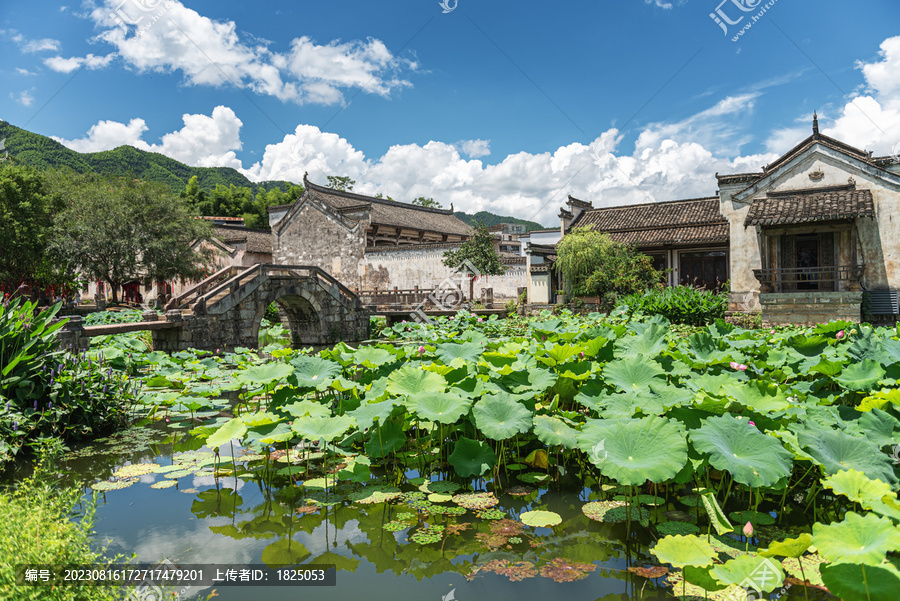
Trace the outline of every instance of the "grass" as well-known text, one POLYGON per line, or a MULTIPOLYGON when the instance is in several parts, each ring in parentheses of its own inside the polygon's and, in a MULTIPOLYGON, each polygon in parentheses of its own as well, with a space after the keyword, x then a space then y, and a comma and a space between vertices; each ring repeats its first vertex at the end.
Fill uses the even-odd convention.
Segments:
POLYGON ((16 486, 0 491, 0 550, 0 598, 10 601, 38 600, 43 601, 106 601, 122 598, 122 592, 112 586, 73 586, 57 587, 16 585, 16 566, 27 565, 52 565, 71 564, 99 566, 107 565, 118 558, 108 558, 94 548, 91 528, 93 523, 95 506, 94 502, 87 503, 80 515, 77 510, 82 494, 81 488, 62 485, 55 481, 49 460, 42 460, 33 477, 22 480, 16 486))

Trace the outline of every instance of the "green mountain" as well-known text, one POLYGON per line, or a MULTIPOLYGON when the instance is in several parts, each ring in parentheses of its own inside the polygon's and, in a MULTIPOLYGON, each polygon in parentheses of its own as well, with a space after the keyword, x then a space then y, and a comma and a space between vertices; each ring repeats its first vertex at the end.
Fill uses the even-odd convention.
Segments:
MULTIPOLYGON (((197 176, 200 190, 212 190, 219 184, 229 187, 249 188, 255 196, 261 187, 270 190, 277 188, 286 192, 290 183, 281 181, 252 182, 235 169, 224 167, 192 167, 161 154, 144 151, 130 146, 122 146, 112 150, 93 153, 80 153, 67 148, 51 138, 22 129, 0 120, 0 139, 4 142, 6 151, 18 162, 40 169, 68 167, 79 173, 94 172, 107 175, 132 177, 166 184, 174 193, 181 193, 192 176, 197 176)), ((527 231, 544 228, 535 222, 504 216, 483 211, 472 215, 462 212, 454 213, 459 218, 472 226, 479 221, 489 226, 501 223, 516 223, 525 225, 527 231)))
POLYGON ((175 193, 180 193, 192 176, 197 175, 200 189, 213 190, 217 184, 250 188, 254 194, 261 188, 269 190, 276 188, 287 189, 287 182, 252 182, 235 169, 224 167, 206 168, 189 166, 161 154, 144 151, 128 146, 122 146, 112 150, 93 153, 80 153, 67 148, 55 140, 11 125, 4 121, 0 121, 0 140, 4 141, 6 150, 17 162, 41 169, 68 167, 79 173, 94 172, 116 176, 127 176, 167 184, 175 193))
POLYGON ((544 226, 538 223, 513 217, 497 215, 493 213, 485 211, 481 211, 473 215, 462 212, 456 211, 455 216, 466 223, 473 226, 479 222, 490 227, 491 226, 503 223, 521 224, 526 226, 526 231, 545 229, 544 226))

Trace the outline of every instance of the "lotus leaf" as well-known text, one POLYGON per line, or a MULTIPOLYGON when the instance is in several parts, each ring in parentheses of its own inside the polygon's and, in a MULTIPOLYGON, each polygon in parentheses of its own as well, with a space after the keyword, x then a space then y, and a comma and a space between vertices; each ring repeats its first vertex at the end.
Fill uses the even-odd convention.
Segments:
POLYGON ((812 542, 822 556, 834 563, 857 563, 872 565, 878 565, 884 560, 887 553, 900 550, 900 529, 896 528, 891 520, 871 514, 863 516, 849 511, 842 522, 826 525, 816 522, 813 526, 813 535, 812 542))
POLYGON ((717 553, 706 541, 694 535, 671 535, 660 539, 650 552, 657 557, 660 562, 667 563, 680 568, 687 566, 702 567, 712 565, 717 553))
POLYGON ((261 555, 261 561, 271 568, 284 567, 299 564, 312 554, 301 544, 291 538, 287 538, 275 542, 263 548, 261 555))
POLYGON ((482 345, 474 342, 466 342, 461 344, 451 343, 443 343, 436 346, 435 354, 444 364, 448 365, 455 359, 461 359, 467 362, 472 362, 476 361, 483 351, 482 345))
POLYGON ((728 561, 721 565, 717 565, 710 570, 711 575, 723 585, 730 585, 734 584, 761 592, 770 592, 782 586, 785 576, 780 562, 776 559, 751 555, 742 555, 728 561))
POLYGON ((350 429, 356 425, 356 421, 352 417, 346 416, 322 417, 305 417, 297 418, 291 426, 293 431, 300 436, 311 441, 323 440, 326 442, 330 442, 342 436, 350 429))
POLYGON ((659 534, 663 536, 672 535, 679 535, 696 534, 700 532, 700 528, 697 526, 691 523, 679 521, 668 521, 656 525, 656 529, 659 534))
POLYGON ((866 359, 857 363, 853 363, 844 369, 842 373, 834 380, 840 385, 850 390, 859 391, 870 391, 877 382, 885 376, 885 371, 877 361, 870 359, 866 359))
POLYGON ((406 436, 400 423, 392 419, 386 421, 377 428, 370 432, 370 439, 365 445, 366 454, 371 458, 378 458, 385 457, 391 453, 396 452, 403 448, 406 441, 406 436))
POLYGON ((372 369, 393 361, 397 360, 397 357, 384 348, 368 346, 363 346, 354 352, 353 357, 354 362, 368 368, 372 369))
POLYGON ((457 422, 462 416, 467 414, 472 404, 472 400, 449 392, 426 392, 409 395, 406 404, 407 408, 417 415, 420 419, 445 424, 452 424, 457 422))
POLYGON ((812 536, 808 533, 802 533, 796 538, 790 538, 782 541, 774 542, 766 549, 760 549, 758 554, 764 557, 783 556, 781 557, 797 558, 802 557, 812 544, 812 536))
POLYGON ((888 564, 879 566, 850 563, 838 563, 820 567, 823 582, 831 593, 846 601, 869 601, 895 599, 900 588, 900 571, 888 564))
POLYGON ((687 447, 684 430, 680 423, 665 418, 652 416, 639 419, 589 420, 578 438, 580 449, 588 454, 588 458, 601 469, 603 474, 613 478, 623 485, 640 485, 647 481, 659 483, 673 478, 684 466, 687 460, 687 447))
POLYGON ((557 513, 548 511, 536 510, 522 513, 519 517, 524 524, 534 527, 549 527, 557 525, 561 523, 561 517, 557 513))
POLYGON ((279 407, 280 410, 286 412, 292 416, 297 418, 306 416, 315 417, 329 417, 332 413, 330 409, 324 405, 315 401, 307 399, 279 407))
POLYGON ((487 437, 498 441, 510 438, 516 434, 526 432, 532 428, 532 412, 520 403, 506 396, 484 396, 472 409, 477 427, 487 437))
POLYGON ((331 382, 341 371, 341 366, 335 362, 317 357, 300 356, 290 361, 293 368, 293 376, 299 386, 306 388, 314 388, 318 390, 322 390, 328 386, 331 382))
POLYGON ((708 454, 710 463, 717 469, 728 471, 736 481, 754 488, 772 486, 792 472, 792 457, 775 438, 766 436, 746 421, 727 415, 705 419, 701 428, 691 431, 691 439, 694 446, 698 451, 708 454))
POLYGON ((498 458, 492 449, 485 443, 462 437, 457 441, 453 451, 448 457, 448 461, 454 468, 457 474, 462 477, 480 476, 487 471, 495 466, 498 458))
POLYGON ((561 420, 557 418, 543 415, 538 415, 533 418, 533 423, 534 433, 541 442, 550 446, 561 446, 567 449, 573 449, 577 447, 577 431, 567 425, 561 420))
POLYGON ((384 503, 399 497, 401 493, 400 489, 395 487, 379 485, 372 485, 364 488, 363 490, 351 493, 348 497, 350 501, 362 504, 371 504, 384 503))
POLYGON ((638 506, 634 506, 628 507, 625 502, 617 501, 598 501, 585 504, 582 508, 582 512, 591 520, 607 523, 615 523, 624 522, 630 519, 636 521, 642 521, 650 519, 650 512, 647 510, 638 506))
POLYGON ((253 366, 239 372, 238 379, 249 384, 262 385, 268 385, 275 382, 284 380, 294 372, 293 366, 282 363, 271 362, 264 365, 253 366))
POLYGON ((443 377, 435 373, 426 371, 407 364, 399 369, 394 371, 388 376, 386 390, 394 395, 410 395, 418 393, 435 392, 444 392, 447 387, 447 382, 443 377))
POLYGON ((799 432, 799 440, 805 449, 823 468, 826 474, 834 474, 842 470, 853 469, 865 473, 869 478, 881 480, 894 486, 898 481, 889 457, 880 451, 879 447, 870 441, 852 436, 840 431, 812 428, 799 432))
POLYGON ((884 496, 893 494, 891 486, 884 482, 870 479, 865 474, 854 469, 840 471, 822 480, 822 486, 831 489, 837 494, 843 495, 852 501, 865 506, 875 500, 880 501, 884 496))
POLYGON ((222 445, 236 439, 241 440, 247 431, 246 425, 240 418, 233 418, 219 428, 206 439, 206 444, 209 448, 216 449, 222 445))
POLYGON ((523 482, 534 484, 543 482, 549 479, 549 475, 545 473, 535 472, 527 472, 529 473, 519 474, 516 477, 523 482))
POLYGON ((442 494, 453 493, 459 489, 460 485, 456 483, 447 481, 430 481, 421 484, 418 488, 421 491, 425 493, 431 493, 442 494))
POLYGON ((663 369, 655 362, 645 357, 630 357, 611 361, 604 367, 602 373, 605 381, 624 391, 647 392, 651 384, 662 385, 666 382, 660 378, 664 375, 663 369))

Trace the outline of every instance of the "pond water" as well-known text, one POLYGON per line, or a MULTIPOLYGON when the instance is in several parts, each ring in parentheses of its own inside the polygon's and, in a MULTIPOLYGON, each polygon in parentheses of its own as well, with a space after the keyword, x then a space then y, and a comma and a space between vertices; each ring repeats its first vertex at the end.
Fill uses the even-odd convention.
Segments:
MULTIPOLYGON (((648 551, 658 536, 638 523, 604 523, 590 519, 581 511, 586 502, 613 498, 614 491, 603 493, 575 486, 559 491, 556 486, 524 485, 512 478, 504 490, 494 491, 499 504, 486 509, 464 511, 447 497, 429 497, 418 489, 415 469, 390 477, 403 494, 386 502, 368 504, 336 499, 363 487, 342 484, 326 492, 277 479, 279 486, 267 486, 262 475, 266 462, 244 462, 241 448, 234 447, 235 464, 224 446, 220 471, 236 465, 240 474, 215 476, 206 447, 183 431, 159 422, 115 435, 103 445, 82 449, 60 463, 67 476, 84 485, 115 478, 112 473, 128 464, 156 464, 158 473, 141 474, 129 487, 100 494, 95 531, 110 555, 137 556, 133 562, 154 563, 167 559, 182 564, 221 564, 237 568, 247 565, 332 564, 337 567, 335 587, 216 587, 217 599, 242 600, 264 595, 267 601, 357 599, 373 600, 419 599, 439 601, 505 599, 536 600, 663 599, 673 595, 664 578, 645 578, 628 570, 659 564, 648 551), (562 522, 552 527, 531 527, 517 520, 522 513, 537 508, 558 513, 562 522), (154 489, 161 482, 176 482, 170 488, 154 489)), ((651 523, 664 513, 690 521, 695 510, 673 501, 649 508, 651 523)), ((182 599, 209 594, 213 589, 193 588, 182 599)), ((493 491, 491 482, 478 481, 479 489, 493 491)), ((86 487, 86 500, 94 493, 86 487)))

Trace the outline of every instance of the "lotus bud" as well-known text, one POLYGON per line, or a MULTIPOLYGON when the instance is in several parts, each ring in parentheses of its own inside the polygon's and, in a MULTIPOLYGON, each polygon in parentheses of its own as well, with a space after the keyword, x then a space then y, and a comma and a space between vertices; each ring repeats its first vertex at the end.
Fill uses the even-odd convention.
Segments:
POLYGON ((845 336, 845 333, 843 329, 836 334, 836 339, 840 340, 841 339, 845 336))
POLYGON ((855 329, 851 329, 849 333, 851 334, 849 335, 853 335, 857 334, 857 330, 854 328, 855 329))
POLYGON ((419 353, 421 354, 425 352, 425 348, 424 346, 420 346, 418 350, 419 353))
POLYGON ((755 426, 755 423, 753 421, 749 421, 749 425, 754 426, 755 426))
POLYGON ((579 357, 583 359, 585 357, 585 353, 583 351, 579 353, 579 357))
POLYGON ((770 330, 770 334, 774 334, 775 333, 775 329, 774 328, 770 330))
POLYGON ((740 371, 746 371, 748 367, 747 365, 735 362, 731 361, 733 362, 730 362, 730 367, 735 370, 740 371))
POLYGON ((752 524, 748 521, 743 528, 743 533, 747 538, 751 537, 754 531, 752 524))

